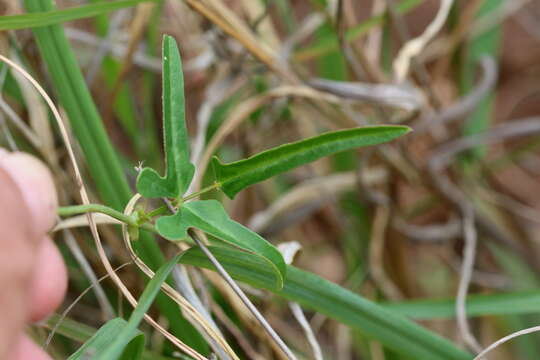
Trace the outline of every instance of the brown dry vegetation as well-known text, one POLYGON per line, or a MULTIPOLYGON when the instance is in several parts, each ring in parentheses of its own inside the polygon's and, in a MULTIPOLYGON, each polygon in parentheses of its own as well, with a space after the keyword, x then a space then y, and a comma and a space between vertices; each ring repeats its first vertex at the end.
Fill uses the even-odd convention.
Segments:
MULTIPOLYGON (((420 35, 433 20, 441 2, 428 0, 401 15, 394 10, 398 1, 329 1, 335 8, 322 6, 323 1, 167 0, 160 5, 144 4, 108 15, 109 26, 114 29, 105 42, 93 18, 64 24, 112 142, 124 159, 125 175, 133 182, 136 175, 133 166, 142 159, 147 164, 160 164, 160 62, 155 41, 164 33, 173 35, 179 43, 184 63, 188 129, 193 140, 209 119, 208 139, 222 123, 233 120, 239 110, 258 95, 262 100, 216 147, 225 160, 240 159, 270 147, 330 130, 373 124, 403 123, 415 131, 391 144, 323 159, 243 191, 234 201, 222 199, 234 219, 256 230, 275 244, 297 240, 302 248, 293 264, 338 283, 374 301, 407 303, 422 299, 456 299, 463 273, 471 275, 467 293, 484 295, 524 291, 538 294, 540 263, 540 152, 540 5, 534 1, 508 1, 486 16, 477 15, 479 5, 498 1, 457 1, 441 31, 414 58, 403 84, 396 84, 392 63, 406 42, 420 35), (311 85, 319 77, 341 82, 313 86, 321 91, 308 98, 280 94, 264 97, 273 90, 285 86, 311 85), (372 84, 388 84, 392 90, 412 96, 405 108, 390 103, 388 92, 368 100, 353 91, 367 88, 367 95, 374 94, 372 84), (373 17, 374 3, 384 11, 383 19, 352 41, 340 42, 343 33, 373 17), (315 49, 328 40, 335 46, 321 53, 315 49), (475 259, 472 268, 463 263, 466 251, 475 259), (112 58, 98 48, 104 43, 114 50, 112 58), (112 79, 103 61, 118 67, 112 79), (273 212, 277 203, 292 198, 290 204, 273 212), (485 139, 490 143, 482 150, 470 150, 485 139), (286 46, 303 31, 302 35, 287 52, 286 46), (486 94, 494 99, 491 105, 483 100, 486 94), (482 96, 469 96, 480 88, 482 96), (482 82, 494 84, 481 90, 482 82), (308 20, 319 25, 309 29, 308 20)), ((492 310, 480 310, 461 324, 447 314, 453 303, 417 305, 433 312, 419 322, 467 349, 477 350, 466 336, 465 323, 482 349, 506 334, 540 323, 539 315, 514 307, 511 301, 501 305, 500 314, 491 315, 492 310)), ((191 270, 196 287, 210 303, 220 327, 243 358, 279 358, 264 335, 217 294, 213 298, 201 273, 191 270)), ((402 359, 376 343, 334 321, 309 311, 305 312, 327 359, 402 359)), ((58 136, 39 129, 46 125, 30 122, 32 111, 7 94, 5 101, 48 147, 38 151, 53 167, 65 205, 77 202, 72 170, 58 136)), ((284 301, 258 291, 247 291, 274 328, 303 358, 311 358, 310 344, 284 301)), ((0 33, 1 51, 7 55, 16 47, 37 79, 54 95, 30 30, 0 33)), ((488 359, 537 359, 540 353, 537 335, 529 335, 497 349, 488 359)), ((93 295, 87 295, 72 308, 68 318, 98 328, 104 315, 93 295)), ((71 303, 89 283, 63 243, 62 235, 57 238, 67 257, 72 284, 65 306, 71 303)), ((110 257, 118 265, 130 260, 113 227, 101 227, 110 257)), ((98 277, 105 274, 84 230, 72 232, 98 277)), ((144 289, 133 265, 121 270, 122 281, 135 292, 144 289)), ((78 346, 58 336, 49 348, 59 360, 78 346)), ((34 151, 17 128, 9 124, 11 135, 0 138, 4 147, 12 135, 21 148, 34 151)), ((0 7, 5 15, 22 12, 17 1, 6 1, 0 7)), ((160 351, 163 339, 157 335, 149 339, 151 350, 160 351)), ((112 283, 103 283, 111 298, 117 297, 112 283)), ((40 340, 48 334, 46 330, 36 326, 35 334, 40 340)), ((57 1, 58 8, 76 5, 74 1, 57 1)), ((165 252, 174 251, 168 243, 160 242, 165 252)), ((413 309, 406 314, 416 319, 413 309)))

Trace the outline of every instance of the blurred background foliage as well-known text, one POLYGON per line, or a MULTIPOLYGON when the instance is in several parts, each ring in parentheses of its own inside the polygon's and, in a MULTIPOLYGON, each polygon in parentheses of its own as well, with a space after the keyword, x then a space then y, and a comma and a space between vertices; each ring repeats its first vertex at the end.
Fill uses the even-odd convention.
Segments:
MULTIPOLYGON (((470 333, 483 348, 508 333, 538 324, 540 227, 540 4, 531 0, 359 0, 202 0, 122 1, 115 1, 57 0, 58 13, 42 13, 53 9, 47 0, 2 0, 0 10, 0 52, 26 67, 58 102, 69 121, 93 200, 121 210, 131 195, 139 163, 163 169, 161 142, 161 76, 160 45, 162 33, 173 35, 179 43, 184 63, 188 129, 192 140, 192 159, 200 164, 209 150, 229 162, 271 147, 327 131, 371 124, 407 124, 415 131, 396 142, 366 150, 344 152, 277 177, 243 191, 233 200, 221 199, 232 217, 277 244, 296 241, 302 248, 293 263, 417 321, 463 347, 474 348, 454 314, 460 282, 471 296, 467 310, 470 333), (428 28, 446 2, 450 7, 434 37, 414 53, 409 64, 400 57, 400 51, 428 28), (288 89, 300 85, 318 90, 317 96, 304 96, 288 89), (64 52, 54 54, 54 45, 71 47, 74 57, 64 52), (83 77, 64 76, 74 66, 80 69, 83 77), (399 66, 406 66, 405 74, 400 77, 399 66), (8 17, 33 12, 35 16, 8 17), (106 132, 112 145, 101 139, 106 132), (62 30, 69 42, 62 43, 62 30)), ((64 146, 41 98, 16 74, 0 66, 0 145, 35 153, 48 163, 55 175, 63 205, 78 203, 77 188, 64 146)), ((192 283, 241 358, 280 358, 264 335, 230 300, 227 293, 206 281, 201 272, 189 268, 192 283)), ((326 359, 403 359, 360 333, 319 314, 305 312, 326 359)), ((95 288, 73 306, 47 349, 56 359, 65 359, 108 318, 106 307, 95 288)), ((82 256, 98 278, 105 274, 86 229, 79 228, 56 235, 70 272, 70 288, 63 310, 91 284, 82 256)), ((254 289, 247 291, 274 328, 302 358, 312 358, 310 344, 284 301, 254 289)), ((204 353, 209 347, 192 326, 163 298, 151 313, 165 324, 175 325, 182 339, 204 353)), ((539 336, 532 334, 501 346, 488 359, 539 359, 539 336)), ((100 227, 111 259, 118 266, 130 260, 113 225, 100 227)), ((146 327, 148 359, 173 358, 175 353, 163 337, 146 327)), ((141 241, 149 264, 156 267, 174 247, 150 237, 141 241)), ((110 281, 104 280, 101 289, 115 309, 127 314, 131 311, 110 281)), ((119 272, 127 287, 139 294, 145 287, 133 265, 119 272)), ((43 342, 58 319, 58 315, 31 330, 37 341, 43 342)), ((212 182, 211 170, 199 175, 202 185, 212 182)))

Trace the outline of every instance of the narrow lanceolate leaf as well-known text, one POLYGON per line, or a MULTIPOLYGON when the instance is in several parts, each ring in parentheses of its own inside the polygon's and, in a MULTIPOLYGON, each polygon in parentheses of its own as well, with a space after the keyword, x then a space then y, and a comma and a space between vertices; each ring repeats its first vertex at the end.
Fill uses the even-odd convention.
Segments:
MULTIPOLYGON (((471 354, 459 349, 449 341, 413 322, 335 284, 311 273, 305 272, 292 266, 288 266, 284 286, 280 291, 272 288, 272 269, 258 257, 232 249, 213 247, 211 251, 233 278, 253 286, 269 290, 289 300, 297 302, 306 307, 326 315, 338 321, 362 332, 366 337, 379 341, 385 346, 408 359, 451 360, 472 360, 471 354)), ((215 270, 205 255, 197 248, 192 248, 184 254, 180 262, 215 270)))
POLYGON ((283 145, 260 153, 246 159, 227 164, 222 163, 218 158, 214 157, 213 164, 216 180, 223 191, 232 199, 238 192, 247 187, 299 166, 329 155, 354 148, 384 143, 394 139, 408 132, 410 128, 403 126, 372 126, 325 133, 321 135, 296 142, 283 145))
POLYGON ((4 16, 0 17, 0 30, 12 30, 30 28, 51 25, 91 17, 96 16, 124 8, 134 6, 142 2, 157 2, 157 0, 119 0, 117 1, 104 1, 92 4, 59 10, 44 11, 31 14, 4 16))
MULTIPOLYGON (((114 340, 109 344, 99 349, 97 353, 91 358, 98 360, 116 360, 125 352, 125 348, 138 331, 137 328, 159 292, 162 284, 165 282, 170 273, 183 255, 179 254, 159 268, 153 277, 147 285, 127 323, 121 330, 114 335, 114 340)), ((138 356, 142 356, 142 349, 138 356)))
MULTIPOLYGON (((102 350, 110 346, 115 340, 118 334, 122 332, 127 326, 128 322, 121 318, 115 318, 106 323, 87 341, 74 353, 67 360, 77 360, 96 359, 102 350)), ((145 340, 144 334, 139 331, 134 331, 131 335, 126 344, 122 350, 120 359, 125 360, 135 360, 140 359, 144 348, 145 340)))
POLYGON ((222 204, 215 200, 201 200, 183 204, 175 215, 159 218, 156 223, 156 230, 164 237, 171 240, 182 240, 188 237, 187 230, 190 228, 197 228, 229 244, 251 252, 258 256, 271 267, 275 281, 272 286, 277 289, 283 288, 283 279, 286 274, 286 265, 281 254, 275 247, 260 236, 246 227, 230 219, 222 204))
POLYGON ((153 168, 144 168, 139 175, 137 181, 137 191, 147 198, 168 197, 178 197, 184 194, 189 186, 194 174, 194 167, 189 160, 189 146, 185 121, 184 82, 180 56, 176 42, 171 36, 165 36, 163 42, 163 118, 164 146, 166 166, 166 174, 162 178, 153 168))

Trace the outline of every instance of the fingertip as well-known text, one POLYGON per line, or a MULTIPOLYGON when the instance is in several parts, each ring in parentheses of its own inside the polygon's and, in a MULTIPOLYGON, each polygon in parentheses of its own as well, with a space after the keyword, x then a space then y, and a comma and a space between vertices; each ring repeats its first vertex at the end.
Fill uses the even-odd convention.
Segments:
POLYGON ((51 360, 51 357, 42 349, 30 339, 26 335, 22 335, 13 350, 12 354, 8 359, 19 360, 51 360))
POLYGON ((62 257, 58 249, 51 239, 46 239, 40 247, 36 260, 34 276, 31 284, 30 293, 30 299, 29 320, 33 322, 39 321, 45 318, 57 308, 62 302, 66 292, 68 284, 67 278, 67 271, 62 257))
POLYGON ((38 159, 28 154, 20 152, 9 153, 4 150, 0 152, 0 168, 6 172, 17 186, 32 216, 33 226, 40 236, 44 234, 51 229, 55 222, 56 216, 56 209, 58 205, 56 191, 53 179, 47 167, 38 159))

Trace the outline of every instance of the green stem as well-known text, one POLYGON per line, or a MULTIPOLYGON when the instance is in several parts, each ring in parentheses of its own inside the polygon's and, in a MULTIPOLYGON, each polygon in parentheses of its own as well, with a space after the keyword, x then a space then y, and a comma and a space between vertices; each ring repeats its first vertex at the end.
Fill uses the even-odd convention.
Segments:
MULTIPOLYGON (((87 213, 102 213, 110 216, 122 222, 132 226, 140 227, 143 229, 153 232, 157 232, 154 226, 145 222, 156 216, 161 215, 168 212, 168 208, 166 206, 162 206, 143 215, 141 221, 137 221, 137 219, 132 216, 127 215, 110 207, 99 204, 90 204, 86 205, 77 205, 61 207, 57 208, 57 214, 62 217, 72 216, 87 213)), ((219 184, 217 182, 209 186, 184 198, 180 202, 180 204, 191 199, 198 197, 203 194, 212 190, 219 188, 219 184)))
MULTIPOLYGON (((191 194, 183 198, 173 202, 174 206, 181 206, 181 204, 187 201, 198 197, 203 194, 215 189, 218 189, 220 185, 217 181, 215 183, 197 192, 191 194)), ((144 220, 149 220, 154 217, 160 215, 164 214, 169 213, 169 209, 165 205, 155 209, 143 215, 144 220)))
POLYGON ((132 226, 140 227, 145 230, 156 232, 156 231, 153 225, 147 223, 139 224, 135 218, 133 217, 106 206, 98 204, 89 204, 87 205, 79 205, 60 207, 57 210, 58 215, 62 217, 71 216, 87 213, 102 213, 110 216, 122 222, 132 226))
POLYGON ((169 211, 167 207, 166 206, 162 206, 160 207, 155 209, 145 214, 144 216, 146 219, 150 219, 156 216, 161 215, 168 212, 169 211))
POLYGON ((194 198, 196 198, 203 194, 212 190, 217 189, 220 187, 220 183, 216 182, 213 183, 213 184, 205 188, 204 188, 197 192, 191 194, 182 199, 180 202, 181 203, 185 202, 194 198))

